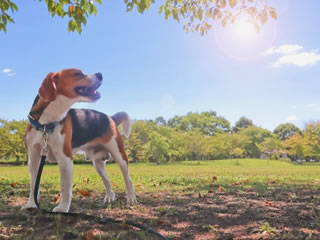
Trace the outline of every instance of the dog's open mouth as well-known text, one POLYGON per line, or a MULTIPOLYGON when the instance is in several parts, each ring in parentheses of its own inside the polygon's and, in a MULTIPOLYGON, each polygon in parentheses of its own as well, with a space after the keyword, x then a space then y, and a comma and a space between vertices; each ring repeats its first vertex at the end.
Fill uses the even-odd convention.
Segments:
POLYGON ((75 88, 75 92, 79 94, 81 96, 87 97, 93 100, 96 100, 100 98, 100 93, 96 90, 101 86, 99 85, 91 87, 83 86, 79 86, 75 88))

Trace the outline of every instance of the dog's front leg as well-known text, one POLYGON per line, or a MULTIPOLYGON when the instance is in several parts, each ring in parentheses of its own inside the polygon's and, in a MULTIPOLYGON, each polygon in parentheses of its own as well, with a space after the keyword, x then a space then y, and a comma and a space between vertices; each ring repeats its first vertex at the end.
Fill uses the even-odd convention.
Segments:
MULTIPOLYGON (((36 179, 40 163, 40 153, 39 149, 35 146, 33 150, 33 151, 28 152, 28 165, 30 177, 30 188, 29 199, 27 203, 21 208, 22 210, 30 208, 37 208, 34 198, 34 191, 36 179)), ((38 196, 39 198, 39 194, 38 192, 38 196)))
POLYGON ((65 156, 60 156, 59 162, 60 176, 60 177, 61 199, 59 205, 53 209, 53 212, 68 212, 71 204, 72 196, 72 188, 73 168, 73 160, 65 156))

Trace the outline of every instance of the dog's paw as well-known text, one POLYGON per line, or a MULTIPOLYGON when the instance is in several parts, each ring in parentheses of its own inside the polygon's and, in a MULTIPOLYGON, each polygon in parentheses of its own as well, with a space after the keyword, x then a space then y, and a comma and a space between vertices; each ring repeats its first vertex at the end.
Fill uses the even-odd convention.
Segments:
POLYGON ((53 209, 53 212, 58 212, 67 213, 69 211, 69 207, 66 207, 64 206, 59 205, 53 209))
POLYGON ((33 208, 37 208, 36 204, 33 202, 28 202, 28 203, 22 206, 21 209, 22 210, 30 209, 33 208))
POLYGON ((132 205, 133 205, 137 204, 136 195, 134 191, 133 193, 131 193, 127 194, 127 204, 132 205))
POLYGON ((114 192, 110 192, 112 193, 107 193, 105 197, 103 202, 104 204, 106 203, 110 203, 114 201, 115 201, 115 196, 116 196, 114 192))

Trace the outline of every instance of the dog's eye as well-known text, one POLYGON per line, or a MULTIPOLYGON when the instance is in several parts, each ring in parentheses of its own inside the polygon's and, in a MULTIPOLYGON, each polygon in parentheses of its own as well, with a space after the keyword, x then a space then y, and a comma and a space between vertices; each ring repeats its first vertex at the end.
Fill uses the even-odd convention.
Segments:
POLYGON ((83 77, 85 75, 83 73, 79 72, 72 74, 75 76, 83 77))

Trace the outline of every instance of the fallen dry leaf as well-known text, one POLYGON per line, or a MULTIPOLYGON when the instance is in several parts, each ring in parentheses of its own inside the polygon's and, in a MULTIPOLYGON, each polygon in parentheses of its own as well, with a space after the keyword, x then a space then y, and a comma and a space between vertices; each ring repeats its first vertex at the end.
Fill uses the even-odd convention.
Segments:
POLYGON ((58 194, 54 196, 54 203, 57 204, 59 203, 61 198, 61 194, 58 194))
POLYGON ((97 229, 92 229, 94 230, 91 230, 85 233, 85 240, 93 240, 100 239, 100 236, 97 236, 102 234, 102 232, 97 229))
POLYGON ((243 183, 239 181, 235 181, 237 182, 233 182, 232 185, 241 185, 243 183))
POLYGON ((135 186, 137 187, 136 188, 142 189, 142 190, 146 188, 142 185, 140 184, 139 184, 135 186))
POLYGON ((12 184, 11 182, 11 187, 15 188, 17 185, 16 181, 15 183, 14 181, 12 184))
POLYGON ((212 179, 213 182, 216 182, 217 181, 217 177, 215 176, 213 176, 212 179))
POLYGON ((223 187, 219 186, 217 190, 219 192, 224 192, 225 190, 223 187))
POLYGON ((83 197, 86 197, 90 195, 90 192, 87 190, 79 190, 78 193, 79 194, 83 197))

